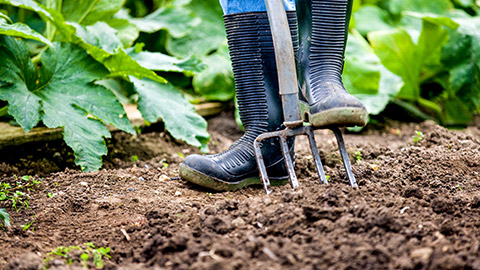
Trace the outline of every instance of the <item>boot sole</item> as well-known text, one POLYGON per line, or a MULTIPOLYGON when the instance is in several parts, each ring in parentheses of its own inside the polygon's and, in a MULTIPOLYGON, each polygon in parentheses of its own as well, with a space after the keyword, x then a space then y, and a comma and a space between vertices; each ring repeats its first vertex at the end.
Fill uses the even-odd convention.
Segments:
MULTIPOLYGON (((180 164, 179 169, 179 173, 181 178, 187 181, 192 183, 212 190, 219 191, 233 191, 241 189, 251 185, 263 185, 263 183, 259 177, 252 177, 246 178, 238 182, 226 182, 216 178, 208 176, 202 173, 183 164, 180 164)), ((277 178, 270 178, 270 182, 272 186, 279 186, 287 184, 289 181, 289 176, 277 178)))
POLYGON ((317 127, 319 128, 323 127, 336 126, 348 127, 359 126, 365 126, 367 122, 368 117, 368 113, 365 109, 354 107, 347 107, 335 108, 316 113, 317 114, 311 114, 309 105, 303 102, 300 102, 301 111, 302 117, 304 121, 310 123, 313 127, 317 127))

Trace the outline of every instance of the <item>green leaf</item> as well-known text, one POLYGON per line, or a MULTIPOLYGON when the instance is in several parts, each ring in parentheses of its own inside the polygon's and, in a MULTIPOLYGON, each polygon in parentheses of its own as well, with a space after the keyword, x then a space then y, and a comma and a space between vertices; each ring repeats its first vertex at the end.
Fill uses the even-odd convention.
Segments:
POLYGON ((194 12, 197 16, 201 18, 201 23, 190 31, 186 36, 180 38, 176 38, 170 35, 167 41, 167 51, 176 57, 183 58, 187 57, 191 55, 195 55, 200 57, 209 53, 218 48, 225 43, 226 37, 223 21, 223 11, 221 8, 218 0, 206 0, 202 1, 193 1, 185 7, 194 12))
POLYGON ((104 22, 98 22, 93 25, 83 27, 78 24, 73 24, 77 30, 76 34, 85 42, 96 47, 100 48, 110 54, 113 54, 114 50, 123 46, 122 42, 120 40, 116 35, 116 30, 104 22))
POLYGON ((9 84, 0 88, 0 99, 9 101, 8 111, 10 115, 14 116, 18 124, 27 132, 37 125, 40 120, 40 116, 39 112, 41 107, 40 100, 31 90, 36 89, 38 77, 34 66, 29 57, 29 52, 24 43, 7 36, 0 36, 0 58, 4 62, 0 66, 0 78, 9 84))
POLYGON ((398 93, 403 86, 403 82, 401 78, 387 70, 383 65, 370 46, 358 32, 354 31, 349 37, 347 44, 345 66, 343 77, 344 83, 349 92, 359 98, 365 106, 368 112, 375 115, 381 113, 389 103, 398 93))
POLYGON ((31 10, 36 12, 42 16, 47 18, 51 20, 53 20, 53 18, 49 12, 42 6, 34 1, 35 0, 0 0, 0 4, 6 4, 25 9, 31 10))
POLYGON ((200 72, 205 69, 205 65, 196 57, 189 57, 185 59, 180 59, 167 55, 157 52, 149 52, 145 51, 143 52, 135 53, 133 49, 129 49, 131 50, 127 50, 129 56, 130 56, 142 66, 149 69, 157 71, 176 72, 183 72, 189 75, 200 72))
POLYGON ((207 65, 207 68, 194 77, 193 82, 194 91, 209 100, 227 101, 233 99, 235 94, 235 89, 231 64, 227 45, 225 44, 214 53, 203 58, 202 57, 203 63, 207 65))
POLYGON ((77 34, 81 39, 78 43, 83 48, 96 60, 104 65, 111 72, 110 76, 119 76, 123 77, 134 76, 140 79, 147 78, 161 82, 166 82, 164 79, 151 70, 141 65, 129 56, 122 48, 122 43, 119 38, 115 35, 116 30, 111 27, 107 24, 103 22, 99 22, 93 25, 85 27, 75 24, 74 25, 78 31, 77 34))
POLYGON ((10 226, 11 224, 10 216, 6 211, 5 209, 1 208, 0 209, 0 219, 3 223, 6 226, 10 226))
POLYGON ((428 0, 390 0, 388 4, 390 12, 394 14, 399 14, 405 11, 411 11, 423 13, 428 13, 443 14, 447 13, 453 9, 453 5, 450 0, 434 0, 436 1, 428 0))
POLYGON ((455 114, 455 110, 469 111, 471 116, 474 111, 480 112, 480 33, 479 29, 480 25, 480 17, 474 17, 476 18, 454 19, 460 26, 457 31, 451 33, 450 39, 443 49, 441 61, 449 71, 450 75, 448 86, 448 97, 453 100, 446 105, 448 125, 456 122, 464 123, 470 120, 465 116, 458 119, 455 114))
POLYGON ((139 96, 138 108, 147 122, 157 122, 160 117, 165 124, 165 127, 174 138, 185 141, 189 144, 197 147, 201 147, 201 151, 207 152, 208 148, 207 144, 210 137, 206 129, 207 125, 206 121, 195 112, 193 105, 186 101, 179 91, 171 84, 163 84, 147 79, 140 80, 131 76, 131 79, 139 96))
POLYGON ((355 27, 363 36, 373 31, 388 30, 393 29, 392 22, 390 22, 389 14, 387 11, 380 8, 376 6, 370 5, 363 5, 358 11, 353 14, 355 21, 355 27))
POLYGON ((372 32, 367 35, 376 54, 380 59, 385 67, 395 74, 401 76, 404 82, 404 86, 398 96, 400 98, 414 101, 417 100, 420 94, 419 84, 420 84, 419 78, 421 65, 421 59, 419 59, 419 53, 407 31, 402 29, 372 32))
POLYGON ((124 48, 127 48, 132 46, 135 41, 139 36, 139 29, 127 19, 119 19, 116 18, 106 21, 109 25, 115 29, 116 29, 117 33, 116 34, 122 43, 124 48))
POLYGON ((187 10, 179 6, 168 5, 159 9, 143 18, 134 18, 130 20, 142 31, 149 33, 153 33, 163 29, 167 30, 173 38, 179 38, 183 37, 189 33, 192 29, 200 24, 201 20, 200 18, 194 16, 192 11, 187 10))
POLYGON ((97 0, 93 1, 89 0, 78 0, 74 1, 62 1, 62 13, 65 18, 70 22, 74 22, 83 25, 90 25, 103 20, 110 18, 117 12, 121 9, 123 5, 125 0, 97 0))
POLYGON ((122 106, 111 91, 102 86, 92 84, 96 80, 105 77, 109 73, 102 65, 86 54, 84 50, 74 45, 65 43, 56 43, 42 54, 42 66, 37 72, 30 61, 28 51, 24 42, 1 36, 0 44, 4 47, 0 51, 0 57, 9 61, 9 65, 0 65, 0 74, 6 74, 11 85, 0 88, 0 98, 9 102, 9 112, 22 127, 32 127, 41 119, 46 126, 50 128, 63 127, 64 140, 74 151, 76 158, 75 162, 83 169, 88 171, 97 170, 102 164, 101 156, 107 153, 104 137, 110 137, 110 133, 104 124, 110 124, 134 135, 134 130, 130 123, 122 106), (26 118, 26 110, 30 115, 26 118), (15 107, 11 111, 10 107, 15 107))
POLYGON ((30 27, 22 23, 7 24, 1 20, 0 21, 0 35, 6 35, 13 36, 30 39, 39 41, 40 42, 44 43, 50 46, 54 46, 53 45, 50 41, 40 34, 31 29, 30 27))

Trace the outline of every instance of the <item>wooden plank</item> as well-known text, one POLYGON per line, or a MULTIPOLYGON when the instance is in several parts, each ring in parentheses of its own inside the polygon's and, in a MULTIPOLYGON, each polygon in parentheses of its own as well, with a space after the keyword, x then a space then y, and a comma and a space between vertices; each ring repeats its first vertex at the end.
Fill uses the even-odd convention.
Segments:
POLYGON ((8 123, 0 122, 0 149, 10 145, 19 145, 30 142, 39 141, 47 141, 54 140, 62 138, 62 130, 64 129, 59 128, 55 129, 51 129, 44 127, 39 127, 33 128, 30 132, 26 133, 24 131, 21 127, 17 126, 13 126, 8 123))
MULTIPOLYGON (((8 123, 0 122, 0 149, 1 149, 7 146, 18 145, 31 142, 46 141, 56 140, 62 138, 62 128, 52 129, 44 127, 38 127, 34 128, 26 134, 20 126, 13 126, 8 123)), ((198 113, 203 116, 210 116, 218 114, 226 108, 225 104, 218 102, 213 103, 207 103, 194 106, 198 113)), ((125 110, 129 119, 134 126, 142 126, 145 124, 140 112, 137 109, 136 105, 125 105, 125 110)), ((110 131, 114 131, 119 130, 109 125, 108 127, 110 131)))

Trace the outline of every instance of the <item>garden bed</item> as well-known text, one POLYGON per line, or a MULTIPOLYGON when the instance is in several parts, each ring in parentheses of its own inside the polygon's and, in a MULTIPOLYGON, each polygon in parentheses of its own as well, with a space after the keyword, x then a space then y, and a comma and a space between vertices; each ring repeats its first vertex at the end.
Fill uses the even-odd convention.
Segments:
MULTIPOLYGON (((473 127, 460 131, 449 131, 431 122, 405 124, 391 121, 380 128, 370 128, 359 134, 347 134, 345 138, 359 185, 358 191, 348 186, 333 135, 330 131, 317 131, 317 140, 330 185, 319 184, 305 138, 297 140, 296 166, 301 187, 293 191, 289 186, 275 187, 268 197, 260 186, 234 192, 214 193, 191 185, 178 178, 178 166, 184 156, 198 151, 171 138, 160 125, 149 127, 137 138, 117 131, 109 142, 109 153, 103 169, 97 172, 83 173, 74 166, 73 155, 61 141, 38 142, 1 149, 0 171, 1 181, 13 184, 22 176, 29 175, 42 182, 30 192, 29 207, 15 211, 8 202, 0 203, 11 214, 12 226, 0 230, 0 269, 40 269, 44 264, 53 269, 74 269, 83 265, 79 253, 71 252, 72 266, 58 256, 45 263, 49 253, 60 246, 80 246, 89 242, 98 247, 110 248, 110 259, 104 257, 105 269, 448 269, 480 269, 480 155, 479 128, 473 127), (424 133, 419 139, 416 130, 424 133)), ((226 148, 241 134, 230 113, 210 119, 210 131, 213 137, 210 146, 212 153, 226 148)), ((93 262, 88 261, 87 266, 93 269, 93 262)))

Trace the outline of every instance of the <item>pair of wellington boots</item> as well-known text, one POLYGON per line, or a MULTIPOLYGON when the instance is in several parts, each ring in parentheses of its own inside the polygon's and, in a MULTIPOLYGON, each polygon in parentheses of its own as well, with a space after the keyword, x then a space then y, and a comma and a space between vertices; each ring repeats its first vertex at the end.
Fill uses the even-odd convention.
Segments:
MULTIPOLYGON (((179 171, 181 178, 195 184, 217 191, 229 191, 239 189, 254 184, 261 184, 253 147, 253 142, 257 136, 263 133, 283 129, 283 118, 281 101, 278 88, 278 79, 272 37, 266 12, 253 12, 224 15, 224 19, 235 80, 240 117, 246 133, 227 150, 217 155, 190 155, 180 165, 179 171)), ((297 63, 302 117, 313 126, 320 128, 332 126, 365 126, 367 119, 367 111, 360 101, 348 93, 344 88, 341 77, 352 0, 297 0, 297 11, 287 12, 297 63)), ((278 140, 272 139, 263 142, 262 150, 268 173, 272 185, 282 185, 288 182, 288 174, 278 140)), ((289 141, 292 157, 294 141, 292 137, 289 141)))

